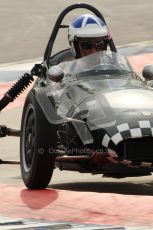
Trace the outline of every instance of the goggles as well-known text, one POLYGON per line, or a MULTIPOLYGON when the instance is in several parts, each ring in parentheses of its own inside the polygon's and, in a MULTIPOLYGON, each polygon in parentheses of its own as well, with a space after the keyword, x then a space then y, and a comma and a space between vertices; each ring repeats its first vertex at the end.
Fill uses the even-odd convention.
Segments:
POLYGON ((107 47, 106 42, 102 41, 96 41, 98 42, 94 41, 96 42, 92 41, 80 41, 79 44, 80 44, 80 48, 83 50, 91 49, 95 48, 97 50, 105 50, 107 47))

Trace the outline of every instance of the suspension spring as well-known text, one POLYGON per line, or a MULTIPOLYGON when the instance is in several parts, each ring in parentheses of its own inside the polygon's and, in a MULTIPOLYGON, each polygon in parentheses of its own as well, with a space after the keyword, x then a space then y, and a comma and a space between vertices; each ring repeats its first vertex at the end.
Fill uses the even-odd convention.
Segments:
POLYGON ((14 101, 32 82, 33 80, 34 82, 33 76, 27 73, 25 73, 12 87, 8 90, 0 101, 0 111, 6 107, 9 103, 14 101))

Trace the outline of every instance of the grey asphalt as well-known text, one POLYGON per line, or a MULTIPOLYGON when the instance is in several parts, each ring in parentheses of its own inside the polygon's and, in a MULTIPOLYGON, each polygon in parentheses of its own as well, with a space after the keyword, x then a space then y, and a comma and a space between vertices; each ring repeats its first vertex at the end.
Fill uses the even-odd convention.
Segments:
MULTIPOLYGON (((40 0, 10 0, 0 0, 0 28, 1 34, 0 41, 0 63, 3 63, 23 60, 37 58, 42 56, 52 28, 56 18, 59 13, 64 7, 77 2, 72 0, 62 1, 64 0, 55 0, 57 1, 47 0, 42 1, 40 0)), ((153 0, 134 0, 94 0, 96 1, 89 0, 84 2, 93 4, 96 7, 102 12, 106 19, 107 23, 112 31, 115 42, 118 45, 149 41, 153 39, 153 23, 152 18, 153 0)), ((92 176, 87 174, 83 174, 67 172, 60 172, 56 169, 50 187, 62 189, 101 192, 112 192, 126 194, 131 194, 149 195, 153 194, 152 177, 132 178, 128 178, 119 180, 107 178, 102 179, 100 175, 92 176)), ((7 138, 1 139, 0 146, 0 158, 8 160, 19 160, 19 141, 17 137, 7 138)), ((5 165, 0 167, 0 183, 19 185, 23 185, 20 173, 19 166, 9 166, 5 165)), ((14 110, 5 111, 0 114, 0 123, 5 124, 13 128, 20 128, 20 123, 22 108, 12 109, 14 110)), ((65 38, 63 33, 58 40, 58 44, 55 50, 61 47, 65 38)), ((69 16, 66 21, 69 21, 69 16)))
MULTIPOLYGON (((59 0, 54 1, 52 0, 13 0, 0 0, 0 63, 10 62, 41 57, 42 57, 52 28, 56 18, 65 6, 79 2, 75 0, 65 0, 67 1, 59 0)), ((153 1, 151 0, 101 0, 82 0, 82 2, 91 4, 99 9, 103 14, 109 27, 112 32, 114 40, 117 45, 122 45, 130 43, 134 43, 153 40, 153 19, 152 21, 153 13, 153 1)), ((68 40, 67 39, 63 32, 58 39, 58 45, 54 48, 62 47, 64 41, 68 40)), ((67 23, 78 13, 74 11, 74 14, 70 13, 66 20, 67 23)), ((83 11, 77 11, 80 13, 83 11)))
MULTIPOLYGON (((42 57, 52 28, 56 18, 63 8, 78 1, 72 0, 55 0, 57 1, 49 0, 0 0, 0 64, 4 63, 17 62, 28 59, 33 59, 42 57)), ((153 22, 152 20, 153 4, 152 0, 96 0, 84 0, 83 2, 91 4, 99 9, 103 14, 109 27, 112 31, 113 37, 116 45, 121 46, 132 43, 139 43, 153 40, 153 22)), ((86 192, 84 191, 103 193, 112 193, 130 195, 152 196, 153 192, 153 176, 140 177, 120 179, 104 178, 100 175, 80 174, 76 172, 70 172, 55 170, 49 188, 86 192)), ((20 169, 19 165, 0 165, 0 184, 16 186, 24 186, 21 177, 20 169)), ((0 159, 7 160, 19 160, 19 138, 13 137, 0 138, 0 159)), ((22 111, 22 107, 10 110, 0 112, 0 124, 4 124, 10 127, 20 129, 20 123, 22 111)), ((66 34, 62 33, 58 40, 55 50, 57 50, 63 47, 63 43, 67 40, 66 34)), ((133 47, 127 50, 129 55, 133 54, 133 47)), ((143 52, 143 47, 140 47, 135 54, 143 52)), ((148 52, 152 52, 153 47, 149 46, 148 52)), ((65 21, 69 22, 73 15, 65 21)), ((20 75, 20 71, 18 71, 18 75, 20 75)), ((73 13, 77 16, 76 12, 73 13)), ((0 75, 0 81, 2 80, 0 75)), ((125 52, 123 48, 123 53, 125 52)))

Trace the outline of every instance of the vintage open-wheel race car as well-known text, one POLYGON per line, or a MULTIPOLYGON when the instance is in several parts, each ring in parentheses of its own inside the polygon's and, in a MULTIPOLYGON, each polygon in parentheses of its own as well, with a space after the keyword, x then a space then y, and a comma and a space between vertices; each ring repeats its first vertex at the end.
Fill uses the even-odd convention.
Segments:
POLYGON ((43 62, 35 65, 30 74, 26 73, 4 96, 0 101, 0 110, 2 110, 7 104, 15 99, 33 80, 33 75, 38 76, 34 84, 27 96, 24 104, 21 123, 21 130, 13 130, 1 125, 1 137, 8 135, 15 135, 20 137, 20 161, 22 178, 27 188, 32 189, 38 189, 47 187, 52 177, 54 169, 77 171, 81 173, 102 174, 117 178, 132 176, 136 176, 149 175, 153 169, 153 105, 152 101, 153 97, 152 83, 153 70, 152 66, 144 67, 143 76, 138 75, 134 72, 127 59, 118 53, 112 38, 108 42, 109 49, 106 51, 102 51, 77 59, 73 58, 71 51, 65 47, 58 53, 52 55, 52 49, 58 33, 60 29, 67 28, 67 25, 62 25, 63 18, 72 10, 81 8, 90 11, 104 21, 103 15, 94 7, 88 4, 81 3, 72 5, 64 9, 59 16, 54 26, 45 51, 43 62))

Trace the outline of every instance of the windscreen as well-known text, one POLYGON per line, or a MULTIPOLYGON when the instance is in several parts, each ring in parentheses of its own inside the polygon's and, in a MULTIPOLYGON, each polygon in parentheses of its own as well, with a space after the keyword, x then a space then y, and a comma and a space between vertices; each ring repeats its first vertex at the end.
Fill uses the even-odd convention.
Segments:
POLYGON ((87 75, 94 74, 99 74, 99 72, 106 74, 109 73, 113 74, 121 72, 131 72, 131 70, 129 64, 127 60, 124 56, 120 55, 117 53, 109 51, 101 51, 73 61, 71 61, 60 63, 60 67, 63 69, 65 76, 68 75, 74 75, 78 76, 83 75, 89 74, 87 75))

